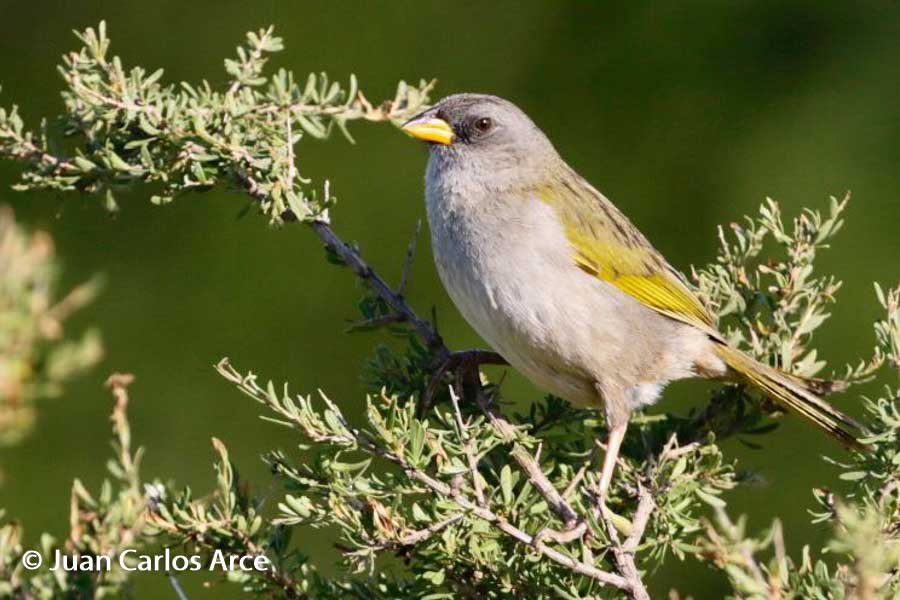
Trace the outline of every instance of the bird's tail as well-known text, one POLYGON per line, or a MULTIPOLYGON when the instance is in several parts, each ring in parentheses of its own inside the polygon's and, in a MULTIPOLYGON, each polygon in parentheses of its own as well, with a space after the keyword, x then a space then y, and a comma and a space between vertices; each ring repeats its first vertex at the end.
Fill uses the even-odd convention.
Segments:
POLYGON ((716 353, 728 366, 742 378, 760 389, 779 404, 794 411, 836 439, 847 448, 866 451, 867 446, 858 441, 848 427, 862 433, 866 430, 856 421, 832 407, 812 391, 823 389, 813 380, 806 380, 786 373, 757 361, 741 351, 723 344, 717 347, 716 353))

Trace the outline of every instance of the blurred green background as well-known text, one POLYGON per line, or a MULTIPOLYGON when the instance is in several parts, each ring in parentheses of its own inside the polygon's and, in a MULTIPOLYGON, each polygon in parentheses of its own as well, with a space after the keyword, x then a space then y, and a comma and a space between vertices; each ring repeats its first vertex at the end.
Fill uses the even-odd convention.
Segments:
MULTIPOLYGON (((168 79, 225 81, 222 63, 249 30, 274 23, 288 47, 274 62, 299 74, 322 69, 341 79, 353 71, 372 100, 391 95, 397 79, 439 78, 438 95, 467 91, 491 92, 514 100, 544 129, 570 163, 622 208, 681 270, 710 260, 715 249, 715 226, 753 212, 767 194, 780 201, 789 216, 804 206, 825 207, 826 197, 854 190, 847 226, 821 266, 846 282, 833 315, 816 341, 833 366, 870 353, 872 321, 879 315, 870 282, 898 280, 900 165, 900 7, 896 3, 738 2, 639 3, 635 2, 407 2, 361 3, 211 0, 138 2, 4 1, 0 28, 0 103, 19 103, 30 124, 59 112, 57 56, 77 45, 70 31, 107 19, 114 50, 130 66, 165 67, 168 79)), ((26 442, 0 454, 5 481, 0 488, 0 504, 25 523, 31 543, 39 531, 66 532, 70 480, 77 475, 96 487, 107 459, 110 400, 100 384, 113 369, 135 372, 131 414, 135 439, 148 448, 144 475, 170 477, 205 491, 213 482, 210 435, 224 439, 245 476, 267 485, 269 478, 258 455, 274 446, 292 450, 296 439, 257 418, 258 408, 217 376, 210 366, 225 354, 237 365, 310 392, 320 387, 346 407, 360 407, 364 395, 356 374, 379 336, 342 334, 360 291, 350 274, 325 263, 314 235, 302 228, 271 229, 257 216, 238 217, 246 201, 228 190, 190 196, 162 209, 150 206, 145 189, 121 195, 122 213, 111 217, 96 198, 2 192, 24 223, 52 232, 64 263, 64 289, 99 271, 107 280, 99 300, 69 325, 73 332, 95 323, 103 332, 108 355, 99 368, 68 387, 63 398, 41 403, 38 429, 26 442)), ((358 143, 305 141, 297 148, 303 174, 331 180, 339 202, 333 220, 339 233, 360 243, 367 258, 395 281, 415 222, 424 216, 421 181, 426 152, 390 127, 359 124, 352 129, 358 143)), ((829 440, 790 418, 757 452, 730 441, 725 450, 765 481, 731 494, 733 512, 748 512, 752 528, 764 527, 775 514, 783 518, 791 552, 822 539, 825 531, 809 524, 810 487, 833 485, 835 472, 820 456, 838 450, 829 440)), ((445 335, 454 348, 480 343, 443 293, 423 242, 410 289, 411 300, 423 313, 435 304, 445 335)), ((675 587, 698 598, 721 597, 724 583, 702 564, 672 561, 652 578, 655 597, 675 587)), ((294 538, 330 572, 334 558, 327 533, 308 532, 294 538)), ((674 385, 661 405, 673 411, 706 398, 702 382, 674 385)), ((188 578, 182 582, 191 598, 224 597, 237 591, 188 578)), ((137 580, 140 597, 175 597, 160 574, 137 580)), ((505 387, 510 397, 538 394, 516 374, 505 387)), ((0 182, 4 189, 16 180, 16 167, 2 164, 0 182)), ((856 394, 836 401, 858 415, 856 394)))

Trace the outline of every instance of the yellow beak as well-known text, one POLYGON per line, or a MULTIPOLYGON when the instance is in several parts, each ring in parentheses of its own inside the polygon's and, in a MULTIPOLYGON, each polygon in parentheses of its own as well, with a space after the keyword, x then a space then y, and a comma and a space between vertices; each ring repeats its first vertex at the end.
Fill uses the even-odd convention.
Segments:
POLYGON ((444 145, 448 145, 452 143, 455 136, 453 131, 449 124, 442 119, 434 117, 421 117, 423 118, 414 119, 403 125, 402 130, 412 137, 418 139, 425 141, 444 145))

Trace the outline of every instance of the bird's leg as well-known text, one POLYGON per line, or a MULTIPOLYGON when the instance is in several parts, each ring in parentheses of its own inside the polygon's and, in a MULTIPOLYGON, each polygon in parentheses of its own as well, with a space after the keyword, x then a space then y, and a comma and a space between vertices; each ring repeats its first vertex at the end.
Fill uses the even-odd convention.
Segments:
POLYGON ((602 467, 598 491, 600 504, 604 504, 608 490, 612 480, 620 448, 626 432, 631 410, 626 400, 626 394, 619 386, 611 385, 603 385, 598 383, 594 386, 601 396, 609 432, 605 455, 602 467))
POLYGON ((601 477, 599 485, 599 493, 601 502, 605 501, 608 489, 613 476, 620 448, 626 432, 628 423, 626 419, 620 424, 611 427, 609 433, 606 450, 601 473, 601 477))

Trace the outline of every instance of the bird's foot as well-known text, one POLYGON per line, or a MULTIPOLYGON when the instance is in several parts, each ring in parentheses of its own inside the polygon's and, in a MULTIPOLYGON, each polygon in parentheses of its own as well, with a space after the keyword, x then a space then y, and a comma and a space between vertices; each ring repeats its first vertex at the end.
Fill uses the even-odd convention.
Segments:
POLYGON ((480 365, 487 364, 504 365, 508 364, 504 358, 495 352, 486 350, 473 349, 463 351, 451 352, 442 359, 434 371, 420 403, 420 411, 423 413, 431 408, 436 393, 445 375, 449 374, 453 376, 453 384, 458 395, 462 397, 463 386, 466 380, 477 374, 480 365))

